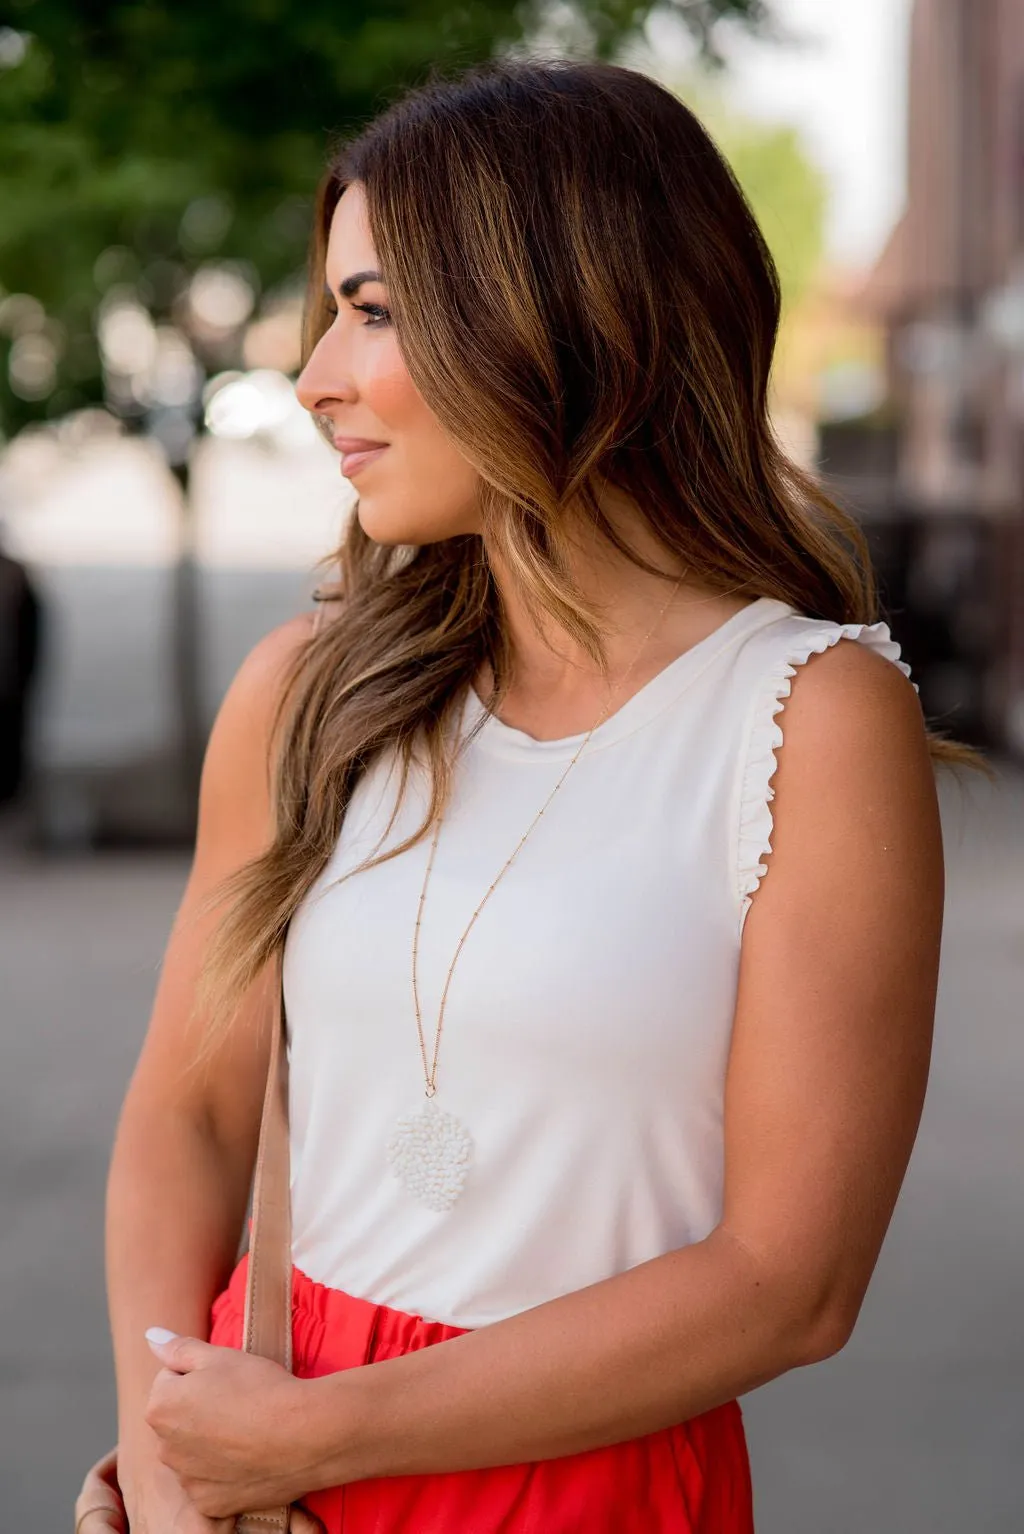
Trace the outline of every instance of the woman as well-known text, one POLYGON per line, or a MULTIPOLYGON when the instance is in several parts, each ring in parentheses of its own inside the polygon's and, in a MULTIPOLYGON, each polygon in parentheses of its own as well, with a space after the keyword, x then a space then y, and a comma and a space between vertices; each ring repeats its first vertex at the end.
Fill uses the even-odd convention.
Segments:
POLYGON ((168 946, 151 1025, 122 1113, 109 1182, 109 1290, 119 1389, 121 1473, 133 1529, 210 1534, 243 1508, 299 1499, 327 1530, 746 1534, 753 1521, 739 1394, 837 1352, 850 1336, 906 1167, 925 1094, 939 950, 944 871, 931 758, 959 752, 928 737, 908 671, 875 608, 855 529, 775 444, 764 404, 780 301, 770 254, 730 173, 693 115, 653 81, 620 67, 562 62, 496 64, 421 88, 388 109, 331 167, 318 204, 301 400, 333 442, 359 494, 326 624, 296 618, 255 647, 228 692, 207 750, 194 868, 168 946), (275 961, 282 949, 290 1033, 295 1376, 239 1352, 245 1258, 236 1268, 266 1068, 275 961), (195 1007, 203 1026, 199 1071, 189 1019, 195 1007))

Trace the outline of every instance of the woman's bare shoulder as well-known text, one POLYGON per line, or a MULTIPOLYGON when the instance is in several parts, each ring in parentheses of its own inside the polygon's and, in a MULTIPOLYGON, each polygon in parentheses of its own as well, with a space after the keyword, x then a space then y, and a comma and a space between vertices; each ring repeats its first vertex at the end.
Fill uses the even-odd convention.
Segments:
MULTIPOLYGON (((772 904, 785 898, 793 912, 808 904, 815 874, 838 880, 827 901, 828 909, 849 911, 851 901, 861 896, 877 905, 881 891, 894 892, 897 869, 910 892, 941 890, 942 844, 935 779, 919 697, 908 677, 888 659, 860 643, 845 640, 813 656, 797 672, 782 717, 782 740, 773 781, 772 904)), ((809 922, 812 913, 804 909, 800 921, 809 922)))
POLYGON ((295 660, 313 635, 314 613, 304 613, 274 628, 252 648, 241 663, 221 703, 208 742, 201 781, 197 857, 215 849, 220 863, 242 844, 250 857, 265 843, 270 829, 270 771, 273 734, 279 706, 295 660))
POLYGON ((308 643, 313 633, 316 613, 310 612, 298 615, 272 629, 256 643, 243 659, 224 698, 224 705, 242 704, 272 711, 278 700, 294 659, 308 643))

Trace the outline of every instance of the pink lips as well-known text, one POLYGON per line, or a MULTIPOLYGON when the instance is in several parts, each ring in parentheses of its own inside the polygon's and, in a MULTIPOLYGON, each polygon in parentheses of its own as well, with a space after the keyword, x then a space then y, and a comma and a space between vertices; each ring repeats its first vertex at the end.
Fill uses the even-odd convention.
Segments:
POLYGON ((341 472, 344 477, 349 478, 367 464, 378 457, 387 448, 383 446, 377 448, 344 454, 341 461, 341 472))
POLYGON ((380 455, 388 445, 367 439, 339 437, 334 440, 335 447, 341 454, 341 474, 347 478, 359 471, 364 465, 380 455))

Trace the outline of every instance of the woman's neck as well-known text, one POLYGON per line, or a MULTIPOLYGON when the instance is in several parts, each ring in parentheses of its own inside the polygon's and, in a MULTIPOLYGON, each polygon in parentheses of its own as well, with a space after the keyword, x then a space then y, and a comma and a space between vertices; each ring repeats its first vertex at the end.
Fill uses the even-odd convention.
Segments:
MULTIPOLYGON (((616 710, 674 659, 705 638, 751 599, 717 593, 677 569, 666 568, 665 576, 651 575, 613 550, 578 557, 572 574, 584 598, 601 614, 601 634, 607 665, 607 675, 585 648, 548 617, 536 622, 515 585, 496 561, 491 564, 501 596, 512 658, 510 683, 497 711, 502 721, 539 739, 554 739, 589 730, 613 694, 610 712, 616 710)), ((494 677, 486 664, 474 680, 475 691, 486 702, 493 691, 494 677)), ((640 551, 653 565, 667 566, 665 551, 640 551)))

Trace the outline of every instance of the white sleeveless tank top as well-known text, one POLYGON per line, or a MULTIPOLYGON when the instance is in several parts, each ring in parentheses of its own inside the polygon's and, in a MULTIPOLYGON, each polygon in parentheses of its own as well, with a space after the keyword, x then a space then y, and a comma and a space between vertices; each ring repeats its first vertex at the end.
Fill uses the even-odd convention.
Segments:
MULTIPOLYGON (((436 1101, 465 1124, 475 1144, 465 1186, 454 1206, 440 1213, 419 1203, 392 1172, 386 1151, 397 1121, 426 1101, 411 985, 411 944, 430 837, 390 861, 337 882, 377 847, 392 812, 398 777, 393 761, 380 761, 359 783, 334 855, 292 921, 285 948, 284 982, 289 1034, 293 1260, 310 1278, 351 1294, 462 1328, 483 1326, 707 1236, 721 1216, 723 1185, 723 1096, 744 919, 770 847, 772 787, 781 711, 797 666, 845 637, 866 644, 910 674, 885 624, 841 624, 808 618, 778 600, 761 597, 672 662, 602 723, 470 932, 451 981, 439 1058, 436 1101)), ((445 976, 464 926, 583 738, 538 741, 492 717, 460 756, 424 909, 419 944, 419 984, 429 1061, 445 976)), ((421 823, 426 773, 414 769, 385 849, 421 823)), ((480 722, 484 706, 469 692, 463 730, 480 722)))

